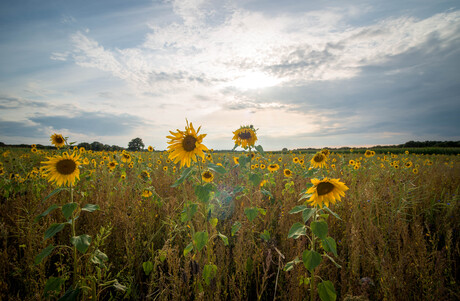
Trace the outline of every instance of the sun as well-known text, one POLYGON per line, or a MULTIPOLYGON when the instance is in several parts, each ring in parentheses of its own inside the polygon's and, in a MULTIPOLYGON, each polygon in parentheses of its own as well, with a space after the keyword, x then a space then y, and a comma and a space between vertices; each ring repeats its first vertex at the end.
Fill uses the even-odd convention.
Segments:
POLYGON ((252 71, 250 72, 245 72, 240 75, 234 80, 229 83, 229 86, 232 86, 238 89, 244 90, 257 89, 269 87, 274 86, 280 83, 282 81, 279 79, 262 72, 258 71, 252 71))

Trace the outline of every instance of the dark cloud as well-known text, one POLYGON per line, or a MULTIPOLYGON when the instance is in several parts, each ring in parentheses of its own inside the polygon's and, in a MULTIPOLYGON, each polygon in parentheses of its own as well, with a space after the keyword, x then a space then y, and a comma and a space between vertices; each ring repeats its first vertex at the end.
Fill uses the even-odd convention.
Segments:
POLYGON ((3 121, 0 121, 0 130, 1 136, 12 137, 25 137, 42 138, 47 136, 41 131, 41 127, 33 126, 26 122, 3 121))
POLYGON ((0 95, 0 109, 15 109, 25 107, 43 108, 49 106, 43 102, 39 102, 20 98, 16 97, 12 97, 8 96, 0 95))
POLYGON ((141 125, 142 121, 140 118, 135 116, 126 114, 116 115, 105 113, 98 113, 89 112, 85 113, 80 113, 75 116, 47 116, 30 118, 30 120, 43 126, 54 128, 56 130, 61 130, 66 129, 72 132, 90 135, 108 136, 128 134, 137 126, 141 125))
POLYGON ((460 137, 460 63, 460 40, 454 40, 448 45, 433 33, 425 43, 402 54, 385 57, 384 63, 369 65, 361 68, 359 75, 351 79, 330 81, 318 81, 298 86, 275 87, 256 92, 247 96, 257 102, 281 102, 295 106, 295 110, 310 114, 326 117, 319 126, 323 129, 320 135, 341 135, 359 133, 379 133, 388 132, 399 133, 403 132, 418 137, 441 137, 454 140, 460 137), (341 128, 331 127, 331 123, 341 124, 341 128))

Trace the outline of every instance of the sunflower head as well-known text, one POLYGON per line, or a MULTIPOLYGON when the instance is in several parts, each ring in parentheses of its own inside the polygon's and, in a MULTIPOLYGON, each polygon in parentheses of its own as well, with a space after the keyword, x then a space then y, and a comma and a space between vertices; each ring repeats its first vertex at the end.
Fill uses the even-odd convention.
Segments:
POLYGON ((313 184, 313 187, 309 188, 306 193, 311 195, 310 199, 306 201, 313 206, 318 206, 323 207, 324 205, 329 208, 329 204, 335 204, 336 202, 341 200, 341 197, 345 196, 345 191, 349 189, 345 184, 339 181, 341 179, 332 179, 324 178, 323 180, 315 179, 311 179, 311 183, 313 184))
POLYGON ((70 155, 66 152, 60 155, 53 157, 48 157, 48 161, 42 162, 45 166, 44 167, 44 172, 49 182, 54 182, 57 186, 68 185, 73 185, 78 178, 80 173, 79 168, 80 163, 79 156, 74 153, 70 155))
POLYGON ((214 176, 212 172, 208 170, 207 170, 202 173, 202 180, 208 183, 212 182, 214 178, 214 176))
POLYGON ((271 172, 273 172, 278 170, 279 169, 279 165, 277 164, 271 164, 266 168, 271 172))
POLYGON ((60 148, 64 146, 65 146, 66 141, 64 137, 60 134, 56 134, 55 132, 50 138, 51 143, 55 145, 55 147, 60 148))
POLYGON ((187 126, 185 127, 185 131, 178 130, 175 132, 170 131, 172 136, 166 136, 171 140, 168 143, 169 159, 174 160, 174 164, 180 162, 180 166, 181 168, 186 165, 190 167, 192 161, 197 162, 196 156, 201 157, 203 160, 205 156, 204 151, 207 151, 208 149, 202 142, 206 134, 198 134, 201 128, 201 125, 196 132, 192 123, 189 124, 187 120, 187 126))
POLYGON ((283 172, 286 177, 291 177, 292 175, 292 174, 291 170, 288 169, 284 169, 284 172, 283 172))
POLYGON ((149 152, 153 152, 154 150, 155 149, 151 146, 148 146, 148 150, 149 152))
POLYGON ((149 189, 144 189, 142 193, 142 197, 147 198, 148 198, 153 195, 152 191, 148 190, 149 189))
POLYGON ((235 141, 235 146, 240 146, 246 149, 251 146, 255 146, 254 145, 257 140, 256 129, 251 125, 249 126, 243 126, 241 127, 237 130, 233 132, 234 136, 232 139, 235 141))
POLYGON ((310 162, 312 167, 315 168, 322 168, 326 166, 327 155, 326 157, 322 152, 317 152, 313 157, 310 162))

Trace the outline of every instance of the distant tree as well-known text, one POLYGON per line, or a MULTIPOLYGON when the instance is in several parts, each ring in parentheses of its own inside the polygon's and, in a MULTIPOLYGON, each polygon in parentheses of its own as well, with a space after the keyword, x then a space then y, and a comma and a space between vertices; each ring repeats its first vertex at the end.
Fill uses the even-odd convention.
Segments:
POLYGON ((103 144, 97 141, 93 141, 95 142, 91 143, 91 150, 95 151, 99 151, 103 150, 103 146, 104 146, 103 144))
POLYGON ((141 138, 135 138, 131 140, 128 145, 128 150, 133 151, 138 151, 144 148, 145 146, 141 138))
POLYGON ((79 148, 83 147, 84 148, 87 150, 90 150, 91 149, 91 145, 90 144, 86 142, 81 142, 83 143, 80 143, 76 146, 79 148))
POLYGON ((287 152, 289 150, 287 148, 283 148, 282 151, 283 152, 287 152))

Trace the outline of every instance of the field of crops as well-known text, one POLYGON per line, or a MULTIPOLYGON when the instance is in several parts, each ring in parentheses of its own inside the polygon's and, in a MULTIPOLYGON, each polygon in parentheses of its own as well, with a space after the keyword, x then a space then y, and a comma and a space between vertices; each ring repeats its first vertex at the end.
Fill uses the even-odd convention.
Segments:
MULTIPOLYGON (((46 298, 68 300, 315 300, 457 300, 460 296, 458 285, 460 266, 460 216, 459 211, 460 159, 458 155, 429 155, 404 153, 335 153, 324 149, 319 155, 293 152, 271 153, 251 142, 234 152, 216 152, 200 148, 200 135, 192 132, 180 141, 181 148, 174 158, 175 145, 167 152, 148 151, 138 152, 93 152, 66 144, 54 150, 1 148, 0 156, 0 300, 38 300, 46 298), (190 146, 186 137, 195 137, 190 146)), ((171 141, 181 138, 173 135, 171 141)))

